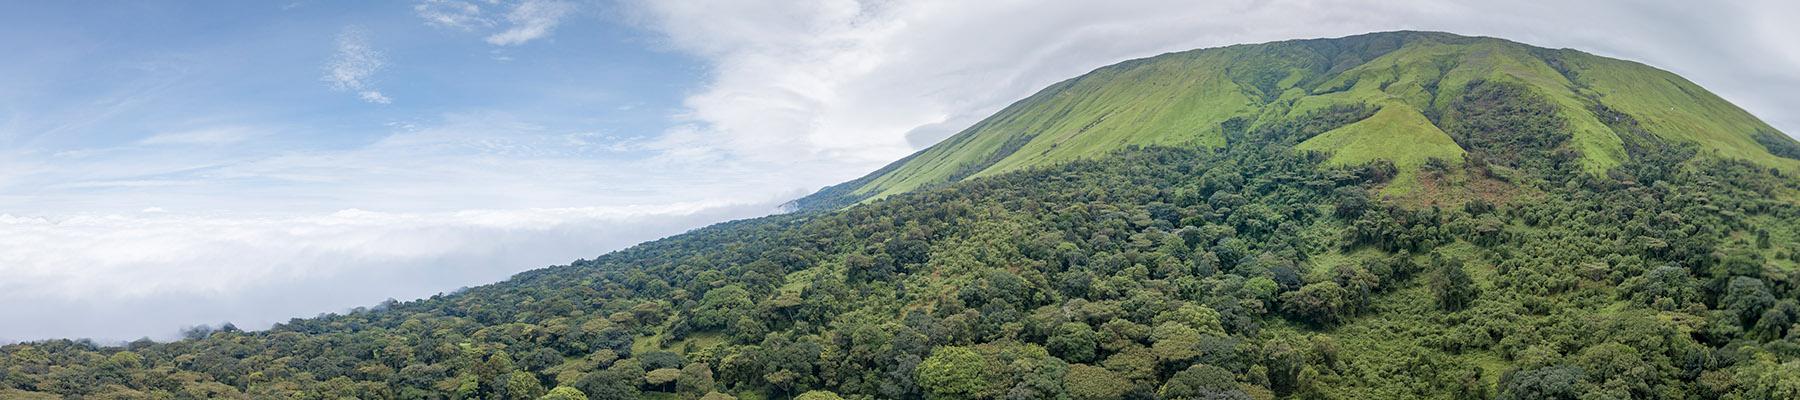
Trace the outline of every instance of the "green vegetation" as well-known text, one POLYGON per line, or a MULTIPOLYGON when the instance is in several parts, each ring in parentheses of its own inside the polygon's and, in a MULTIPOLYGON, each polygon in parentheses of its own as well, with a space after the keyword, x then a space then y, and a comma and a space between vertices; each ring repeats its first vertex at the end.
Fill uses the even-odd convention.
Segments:
MULTIPOLYGON (((1610 125, 1616 122, 1594 110, 1604 108, 1633 116, 1658 140, 1694 146, 1702 157, 1741 160, 1800 173, 1800 146, 1748 113, 1678 76, 1641 64, 1595 56, 1577 51, 1544 49, 1504 40, 1425 32, 1387 32, 1332 39, 1299 40, 1188 51, 1123 62, 1050 86, 936 145, 864 177, 796 202, 800 206, 833 208, 958 181, 1100 156, 1131 146, 1222 146, 1234 119, 1255 127, 1291 120, 1326 107, 1365 104, 1381 109, 1372 120, 1326 136, 1304 148, 1339 153, 1332 162, 1352 164, 1377 158, 1393 161, 1401 174, 1386 194, 1405 195, 1418 190, 1415 172, 1432 156, 1456 163, 1470 146, 1494 145, 1486 137, 1457 134, 1460 129, 1537 127, 1540 131, 1492 140, 1523 143, 1522 152, 1545 153, 1586 173, 1602 174, 1630 159, 1625 141, 1610 125), (1529 97, 1528 108, 1467 107, 1472 100, 1495 101, 1529 97), (1470 110, 1501 112, 1523 125, 1496 125, 1498 115, 1469 115, 1470 110)), ((1515 160, 1545 160, 1535 154, 1493 154, 1503 166, 1515 160)))
MULTIPOLYGON (((1014 156, 973 159, 987 168, 954 182, 918 186, 875 199, 814 197, 802 212, 725 223, 572 264, 525 272, 503 282, 426 299, 286 322, 264 332, 197 328, 183 341, 103 346, 78 339, 0 346, 0 398, 573 399, 1343 399, 1768 399, 1800 396, 1800 181, 1786 169, 1665 134, 1669 116, 1651 123, 1603 103, 1570 109, 1561 98, 1515 72, 1544 69, 1550 82, 1586 82, 1573 52, 1544 53, 1489 39, 1411 33, 1281 44, 1282 57, 1231 47, 1251 63, 1314 52, 1330 74, 1305 74, 1313 63, 1268 73, 1231 68, 1230 81, 1251 83, 1220 97, 1270 104, 1302 99, 1279 111, 1237 115, 1206 125, 1214 139, 1135 146, 1000 172, 1014 156), (1460 46, 1491 50, 1468 58, 1502 58, 1487 69, 1463 70, 1472 63, 1399 63, 1406 54, 1464 55, 1460 46), (1580 115, 1617 141, 1618 157, 1593 160, 1580 115), (1296 87, 1330 87, 1332 92, 1303 98, 1296 87), (1401 157, 1393 149, 1444 152, 1401 157)), ((1034 138, 990 143, 1010 154, 1044 154, 1034 138)), ((1063 127, 1067 119, 1032 120, 1016 109, 1017 122, 1063 127)), ((1762 137, 1758 148, 1777 149, 1791 139, 1762 137)), ((1123 74, 1154 61, 1135 61, 1108 73, 1123 74)), ((969 146, 967 133, 939 147, 969 146)), ((940 156, 935 147, 908 160, 940 156)), ((1184 54, 1204 66, 1204 51, 1184 54)))

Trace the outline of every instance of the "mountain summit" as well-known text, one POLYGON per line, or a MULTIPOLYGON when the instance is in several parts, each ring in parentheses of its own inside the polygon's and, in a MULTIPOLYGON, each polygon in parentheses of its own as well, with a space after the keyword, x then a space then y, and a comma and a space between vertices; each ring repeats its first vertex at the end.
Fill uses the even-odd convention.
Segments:
POLYGON ((1747 160, 1766 167, 1800 171, 1800 145, 1754 116, 1680 76, 1642 64, 1565 49, 1546 49, 1501 39, 1432 32, 1399 31, 1326 39, 1297 40, 1193 50, 1122 62, 1049 86, 946 140, 859 179, 824 190, 796 203, 801 206, 842 205, 984 176, 1099 156, 1130 146, 1186 146, 1216 148, 1224 145, 1235 131, 1250 130, 1326 113, 1337 113, 1329 130, 1311 133, 1297 148, 1331 153, 1330 164, 1354 164, 1386 159, 1396 165, 1400 176, 1383 192, 1406 195, 1417 186, 1415 172, 1433 158, 1461 164, 1472 154, 1505 168, 1524 163, 1567 163, 1574 169, 1599 174, 1633 157, 1634 149, 1674 146, 1689 147, 1706 157, 1747 160))

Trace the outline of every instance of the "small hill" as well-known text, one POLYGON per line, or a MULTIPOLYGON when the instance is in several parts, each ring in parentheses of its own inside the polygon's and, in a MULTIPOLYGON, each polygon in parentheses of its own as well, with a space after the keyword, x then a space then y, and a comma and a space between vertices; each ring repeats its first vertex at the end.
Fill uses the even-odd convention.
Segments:
POLYGON ((1355 106, 1378 110, 1361 120, 1318 135, 1297 148, 1332 153, 1333 164, 1389 160, 1399 167, 1400 178, 1383 193, 1405 195, 1416 189, 1416 173, 1430 157, 1461 164, 1468 152, 1510 168, 1521 158, 1557 159, 1587 173, 1602 173, 1633 157, 1633 149, 1687 145, 1705 157, 1746 160, 1762 166, 1800 171, 1800 155, 1793 140, 1743 110, 1683 78, 1646 65, 1569 50, 1546 49, 1500 39, 1429 32, 1386 32, 1331 39, 1297 40, 1186 51, 1122 62, 1052 85, 939 143, 860 179, 827 189, 796 204, 838 206, 963 180, 1104 155, 1129 146, 1178 146, 1216 148, 1224 145, 1232 130, 1279 123, 1332 107, 1355 106))

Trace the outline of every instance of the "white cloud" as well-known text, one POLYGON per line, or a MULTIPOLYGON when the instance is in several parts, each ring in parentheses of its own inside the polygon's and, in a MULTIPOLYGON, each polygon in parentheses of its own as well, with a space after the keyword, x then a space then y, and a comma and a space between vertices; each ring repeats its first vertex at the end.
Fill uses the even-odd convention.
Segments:
MULTIPOLYGON (((473 1, 459 0, 419 0, 414 5, 415 14, 431 26, 458 30, 466 32, 485 31, 485 42, 498 46, 510 46, 519 45, 549 36, 566 18, 574 14, 579 8, 576 3, 565 0, 486 0, 486 4, 492 8, 505 9, 504 15, 496 15, 473 1)), ((504 62, 513 59, 504 55, 496 55, 493 59, 504 62)))
POLYGON ((1574 47, 1605 55, 1637 59, 1684 75, 1796 133, 1798 115, 1780 105, 1800 103, 1800 46, 1788 38, 1800 37, 1800 25, 1779 23, 1783 1, 1698 3, 1682 1, 1535 2, 1266 0, 1077 2, 857 1, 845 0, 708 2, 643 0, 629 2, 632 14, 642 25, 662 34, 668 47, 706 59, 711 66, 709 82, 685 100, 687 123, 665 134, 666 148, 685 154, 743 158, 796 169, 819 163, 856 166, 836 169, 831 181, 853 177, 937 141, 1050 84, 1126 59, 1197 48, 1301 38, 1334 37, 1377 31, 1414 29, 1497 36, 1549 47, 1574 47), (1720 23, 1747 20, 1765 21, 1757 24, 1720 23))
POLYGON ((359 98, 369 103, 382 104, 390 104, 392 100, 379 91, 370 90, 367 90, 359 92, 359 98))
POLYGON ((504 46, 517 45, 548 36, 558 24, 575 10, 575 5, 569 2, 556 0, 524 0, 513 6, 505 18, 510 25, 503 31, 489 36, 485 39, 490 44, 504 46))
POLYGON ((474 2, 454 0, 424 0, 414 4, 415 13, 429 25, 445 28, 452 28, 467 31, 478 28, 492 27, 494 22, 484 16, 480 6, 474 2))
POLYGON ((349 27, 341 30, 336 39, 336 51, 325 66, 326 72, 321 79, 328 83, 333 90, 357 92, 359 98, 369 103, 386 104, 392 102, 389 98, 373 88, 372 80, 375 74, 387 66, 384 55, 369 44, 366 31, 355 27, 349 27))
POLYGON ((128 340, 141 335, 168 338, 179 326, 230 321, 249 329, 294 317, 373 304, 385 298, 416 298, 459 287, 495 282, 519 270, 564 263, 721 220, 760 215, 773 209, 774 203, 742 203, 714 201, 635 206, 452 211, 427 213, 399 213, 356 210, 298 216, 208 215, 172 213, 153 208, 131 215, 80 215, 58 218, 28 217, 0 214, 0 243, 9 243, 0 256, 0 304, 34 304, 30 307, 0 307, 0 342, 41 338, 98 336, 103 339, 128 340))
MULTIPOLYGON (((0 161, 0 274, 0 304, 32 303, 37 307, 0 307, 0 341, 52 337, 134 338, 144 335, 167 337, 182 325, 231 321, 246 328, 395 298, 411 299, 463 286, 497 282, 515 272, 584 258, 709 223, 770 213, 780 203, 800 195, 803 178, 746 167, 729 159, 704 162, 656 155, 651 138, 588 130, 563 130, 504 113, 449 114, 433 120, 394 122, 391 135, 351 148, 302 149, 258 140, 235 146, 142 145, 48 154, 14 151, 0 161)), ((178 132, 163 137, 201 138, 229 136, 178 132)), ((219 129, 261 132, 259 127, 219 129)))

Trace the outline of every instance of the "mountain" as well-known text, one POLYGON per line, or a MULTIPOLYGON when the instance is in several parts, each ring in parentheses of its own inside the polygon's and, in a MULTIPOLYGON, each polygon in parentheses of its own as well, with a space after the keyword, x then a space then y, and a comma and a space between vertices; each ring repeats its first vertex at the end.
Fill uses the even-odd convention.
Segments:
POLYGON ((506 281, 423 299, 289 321, 264 331, 198 328, 181 341, 104 346, 80 339, 0 345, 0 398, 803 399, 1800 399, 1800 181, 1794 168, 1800 144, 1678 77, 1637 64, 1489 39, 1433 33, 1400 32, 1192 51, 1127 62, 1056 85, 939 144, 872 174, 799 201, 801 212, 724 223, 585 260, 520 273, 506 281))
POLYGON ((1331 152, 1333 164, 1353 164, 1379 159, 1394 161, 1401 175, 1385 192, 1401 194, 1416 190, 1415 173, 1429 157, 1460 163, 1468 152, 1567 151, 1582 172, 1601 173, 1632 157, 1628 148, 1658 141, 1695 146, 1703 156, 1747 160, 1760 165, 1800 172, 1800 160, 1790 138, 1741 109, 1679 76, 1642 64, 1596 56, 1574 50, 1551 50, 1499 39, 1430 32, 1386 32, 1332 39, 1299 40, 1185 51, 1118 63, 1050 86, 940 143, 862 178, 826 190, 797 204, 843 205, 953 182, 1103 155, 1130 146, 1185 146, 1209 148, 1222 147, 1233 129, 1250 129, 1338 107, 1368 108, 1374 113, 1300 143, 1300 149, 1331 152), (1520 143, 1497 143, 1480 131, 1480 116, 1456 111, 1493 106, 1481 102, 1514 101, 1526 112, 1543 114, 1557 128, 1541 137, 1499 138, 1520 143))

